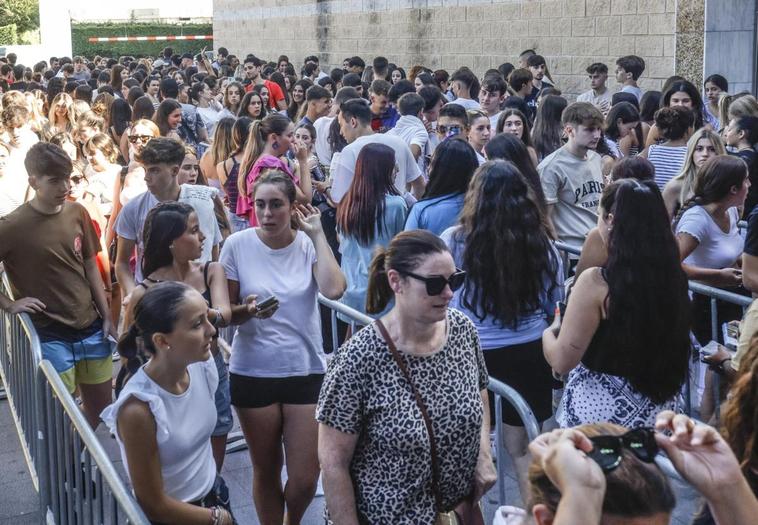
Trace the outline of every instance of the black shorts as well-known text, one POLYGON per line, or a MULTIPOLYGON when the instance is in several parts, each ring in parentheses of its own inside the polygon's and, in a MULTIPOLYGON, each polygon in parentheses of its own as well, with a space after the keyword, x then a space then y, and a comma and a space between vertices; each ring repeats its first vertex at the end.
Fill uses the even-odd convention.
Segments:
MULTIPOLYGON (((552 378, 551 369, 544 357, 541 338, 535 341, 483 351, 485 361, 489 375, 515 389, 527 402, 539 422, 543 422, 552 415, 552 378)), ((513 426, 523 426, 523 422, 516 411, 510 403, 504 400, 502 421, 513 426)), ((490 391, 490 421, 494 428, 495 415, 494 394, 490 391)))
POLYGON ((261 408, 275 404, 282 404, 305 405, 317 403, 324 374, 315 374, 304 376, 297 376, 278 378, 270 378, 252 377, 230 373, 231 405, 240 408, 261 408))

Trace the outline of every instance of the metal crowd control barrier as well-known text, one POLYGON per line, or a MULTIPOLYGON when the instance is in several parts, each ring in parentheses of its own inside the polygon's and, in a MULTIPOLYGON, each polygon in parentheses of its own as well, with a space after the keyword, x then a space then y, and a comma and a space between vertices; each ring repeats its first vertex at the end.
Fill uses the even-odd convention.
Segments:
POLYGON ((50 362, 44 359, 40 364, 37 373, 39 411, 37 415, 41 430, 40 494, 43 508, 57 525, 75 524, 112 525, 128 524, 137 525, 150 525, 149 521, 119 476, 97 437, 50 362))
MULTIPOLYGON (((505 449, 503 439, 503 425, 502 421, 503 399, 511 404, 515 409, 523 422, 530 442, 540 434, 540 427, 529 405, 516 390, 502 382, 490 377, 488 388, 495 396, 495 434, 497 438, 496 453, 497 457, 496 466, 498 474, 498 491, 499 505, 506 505, 505 476, 505 449)), ((319 294, 318 302, 331 310, 332 339, 333 347, 335 351, 339 346, 337 327, 337 313, 341 314, 343 318, 347 318, 351 327, 351 333, 355 333, 356 328, 372 323, 374 319, 351 308, 337 301, 328 299, 319 294)))
MULTIPOLYGON (((114 525, 127 524, 146 525, 150 523, 124 484, 75 401, 50 363, 42 360, 39 338, 28 315, 0 311, 2 322, 0 329, 0 373, 33 483, 40 496, 40 507, 43 522, 59 525, 81 524, 114 525)), ((8 297, 13 298, 7 277, 3 272, 0 289, 8 297)))
MULTIPOLYGON (((702 295, 710 298, 710 306, 711 336, 716 342, 719 338, 718 307, 718 301, 734 304, 741 307, 744 315, 745 310, 749 307, 753 300, 752 298, 707 285, 694 281, 689 281, 688 284, 689 289, 692 293, 702 295)), ((564 266, 567 278, 569 274, 569 267, 568 265, 569 255, 581 256, 581 250, 570 246, 564 243, 556 241, 555 246, 563 255, 564 266)), ((719 384, 719 378, 715 373, 713 379, 715 394, 716 414, 718 414, 719 401, 720 399, 718 394, 719 384)), ((687 387, 685 394, 688 413, 691 413, 690 393, 689 388, 690 382, 688 376, 687 387)), ((745 221, 740 221, 740 227, 746 227, 745 221)))
MULTIPOLYGON (((5 311, 0 311, 2 318, 2 327, 0 327, 0 373, 12 416, 16 425, 25 458, 35 489, 39 490, 38 455, 38 437, 39 428, 36 416, 38 412, 36 393, 36 370, 41 358, 41 353, 39 339, 28 315, 23 313, 15 315, 5 311)), ((6 275, 2 272, 2 281, 0 289, 7 297, 14 298, 6 275)))

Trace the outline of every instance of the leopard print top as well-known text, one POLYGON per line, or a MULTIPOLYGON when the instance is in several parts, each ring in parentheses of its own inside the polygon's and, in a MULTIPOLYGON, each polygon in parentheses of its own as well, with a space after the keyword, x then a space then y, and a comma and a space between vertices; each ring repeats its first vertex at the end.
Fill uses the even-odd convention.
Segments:
POLYGON ((435 509, 435 500, 431 485, 432 473, 429 440, 424 421, 411 389, 381 336, 372 325, 363 328, 344 344, 330 364, 324 380, 315 417, 320 422, 342 432, 359 435, 350 469, 354 486, 357 511, 361 523, 378 523, 433 524, 438 510, 450 510, 471 492, 479 448, 483 412, 480 391, 487 388, 488 377, 476 329, 469 319, 458 310, 447 309, 448 338, 445 346, 433 355, 421 357, 401 353, 411 376, 427 407, 434 431, 440 465, 440 485, 444 509, 435 509))

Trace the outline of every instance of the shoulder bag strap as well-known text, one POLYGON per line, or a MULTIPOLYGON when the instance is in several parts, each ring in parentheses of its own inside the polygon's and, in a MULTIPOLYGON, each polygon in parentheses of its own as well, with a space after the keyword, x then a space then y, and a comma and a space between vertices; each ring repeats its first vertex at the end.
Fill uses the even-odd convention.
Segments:
POLYGON ((389 348, 391 354, 401 371, 404 377, 409 384, 414 395, 416 403, 423 417, 429 437, 431 455, 432 477, 432 487, 438 512, 442 511, 442 499, 439 484, 439 464, 432 424, 425 404, 417 388, 411 379, 408 369, 393 342, 386 328, 380 320, 376 320, 375 324, 389 348))

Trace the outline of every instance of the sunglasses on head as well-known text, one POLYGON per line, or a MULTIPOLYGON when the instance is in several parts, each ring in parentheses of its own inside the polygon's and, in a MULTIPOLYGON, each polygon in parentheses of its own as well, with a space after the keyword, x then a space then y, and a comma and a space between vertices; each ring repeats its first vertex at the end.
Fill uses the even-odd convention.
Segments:
POLYGON ((144 143, 145 143, 152 139, 153 137, 149 135, 129 135, 128 139, 130 143, 134 144, 140 141, 144 143))
POLYGON ((652 463, 658 453, 659 449, 654 437, 655 431, 651 428, 637 428, 619 436, 604 435, 589 438, 593 445, 593 449, 586 455, 597 463, 604 472, 610 472, 621 464, 623 448, 629 450, 640 460, 647 463, 652 463))
POLYGON ((466 272, 458 269, 448 279, 441 276, 432 276, 428 277, 422 276, 409 272, 399 272, 404 275, 424 282, 426 286, 426 291, 429 296, 435 296, 441 294, 445 287, 449 285, 452 291, 456 291, 461 287, 465 280, 466 272))

